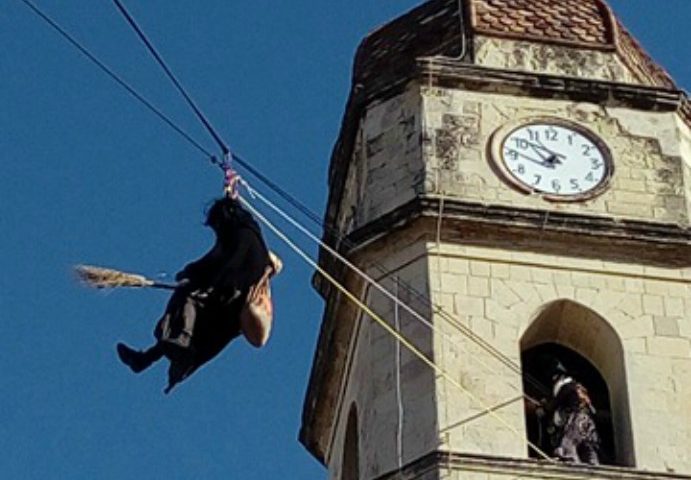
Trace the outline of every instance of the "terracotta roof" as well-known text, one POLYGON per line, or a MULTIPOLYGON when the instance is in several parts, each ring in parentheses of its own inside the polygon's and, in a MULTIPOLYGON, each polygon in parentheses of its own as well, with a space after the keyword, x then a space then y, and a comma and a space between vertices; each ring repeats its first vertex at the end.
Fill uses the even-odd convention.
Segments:
POLYGON ((383 26, 367 36, 356 53, 354 71, 355 82, 368 86, 384 74, 388 79, 403 78, 414 68, 418 57, 436 55, 454 57, 459 55, 462 42, 461 21, 458 16, 458 0, 435 0, 425 3, 397 19, 383 26))
POLYGON ((641 84, 674 89, 678 88, 669 74, 649 56, 643 48, 638 42, 626 29, 621 23, 617 21, 617 48, 619 56, 634 74, 641 84))
POLYGON ((640 84, 668 88, 676 88, 674 82, 664 69, 654 62, 620 23, 603 0, 461 0, 430 0, 371 33, 361 44, 355 59, 354 83, 371 88, 377 84, 389 84, 403 80, 414 70, 416 61, 420 57, 438 55, 456 57, 465 52, 462 62, 473 63, 471 48, 462 53, 462 44, 470 45, 475 35, 516 39, 534 42, 558 44, 577 48, 615 51, 634 74, 640 84), (462 18, 458 10, 462 5, 462 18))
POLYGON ((614 22, 611 13, 605 4, 599 0, 472 0, 472 22, 474 30, 484 34, 536 40, 543 42, 553 42, 579 45, 595 48, 615 48, 614 22))
POLYGON ((465 0, 470 2, 472 27, 475 33, 484 35, 511 38, 546 43, 555 43, 590 49, 616 50, 620 57, 632 71, 641 84, 669 88, 676 88, 674 81, 644 50, 617 19, 604 0, 465 0))

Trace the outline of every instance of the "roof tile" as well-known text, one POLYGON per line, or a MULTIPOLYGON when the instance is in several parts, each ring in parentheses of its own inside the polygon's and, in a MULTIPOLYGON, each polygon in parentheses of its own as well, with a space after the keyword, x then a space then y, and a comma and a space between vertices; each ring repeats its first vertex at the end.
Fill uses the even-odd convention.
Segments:
MULTIPOLYGON (((461 54, 463 44, 462 36, 483 35, 493 37, 506 37, 530 42, 553 43, 583 49, 599 49, 615 52, 633 73, 638 83, 667 88, 676 88, 674 82, 664 70, 650 58, 640 46, 617 21, 602 0, 464 0, 460 5, 469 10, 472 25, 465 25, 459 18, 459 0, 430 0, 396 20, 378 29, 367 37, 359 49, 354 68, 355 83, 365 85, 373 83, 390 84, 414 71, 417 58, 424 56, 442 55, 455 58, 461 54), (466 31, 460 32, 462 24, 466 31)), ((472 57, 466 56, 465 61, 472 61, 472 57)))
POLYGON ((498 35, 515 33, 511 21, 524 25, 526 22, 535 26, 538 30, 538 34, 546 40, 567 40, 573 43, 591 44, 597 46, 613 46, 611 26, 607 15, 603 15, 603 6, 599 0, 472 0, 475 11, 475 28, 479 31, 498 35), (572 26, 576 23, 585 27, 580 31, 575 31, 572 26))
POLYGON ((634 73, 641 83, 668 88, 676 88, 673 80, 664 70, 652 60, 636 41, 616 19, 603 0, 465 0, 470 6, 474 32, 490 36, 515 38, 521 40, 572 45, 582 48, 590 48, 617 51, 620 57, 634 73))

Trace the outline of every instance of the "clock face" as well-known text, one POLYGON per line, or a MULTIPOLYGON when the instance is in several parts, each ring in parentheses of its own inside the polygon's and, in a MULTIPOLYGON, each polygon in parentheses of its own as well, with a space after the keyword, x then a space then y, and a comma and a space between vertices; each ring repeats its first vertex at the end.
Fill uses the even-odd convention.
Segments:
POLYGON ((492 148, 494 160, 510 182, 525 191, 541 193, 545 198, 555 200, 577 200, 589 198, 601 192, 607 184, 612 174, 612 160, 607 146, 594 134, 579 125, 559 119, 540 119, 522 123, 512 128, 502 129, 497 134, 492 148))

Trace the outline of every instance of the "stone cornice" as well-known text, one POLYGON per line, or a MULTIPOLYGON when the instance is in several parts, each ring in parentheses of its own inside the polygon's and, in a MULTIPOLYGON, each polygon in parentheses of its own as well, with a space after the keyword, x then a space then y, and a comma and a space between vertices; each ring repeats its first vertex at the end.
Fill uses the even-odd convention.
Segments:
MULTIPOLYGON (((578 236, 581 248, 597 259, 634 260, 638 263, 676 268, 691 267, 691 229, 674 224, 660 223, 553 211, 549 209, 533 209, 469 202, 453 198, 444 197, 444 239, 463 243, 484 244, 501 247, 503 242, 509 242, 513 249, 533 250, 539 248, 540 254, 555 249, 563 254, 563 243, 559 240, 573 240, 574 236, 578 236), (629 247, 622 253, 611 252, 612 242, 629 247)), ((427 218, 436 221, 439 214, 440 196, 420 196, 351 233, 345 243, 357 246, 343 253, 351 254, 394 230, 406 227, 416 220, 427 218)), ((572 255, 581 256, 577 250, 571 249, 572 255)))
POLYGON ((420 458, 399 469, 380 476, 375 480, 411 480, 422 478, 427 473, 441 470, 452 471, 472 472, 499 475, 505 475, 511 478, 577 480, 690 480, 691 476, 666 472, 655 472, 643 471, 630 468, 565 464, 525 459, 505 458, 437 451, 420 458))
POLYGON ((631 84, 579 78, 491 68, 465 64, 440 57, 427 57, 418 60, 418 77, 425 80, 425 86, 429 84, 472 91, 478 91, 502 93, 518 96, 592 102, 607 106, 621 106, 644 110, 667 111, 677 111, 686 95, 681 90, 635 84, 631 84))

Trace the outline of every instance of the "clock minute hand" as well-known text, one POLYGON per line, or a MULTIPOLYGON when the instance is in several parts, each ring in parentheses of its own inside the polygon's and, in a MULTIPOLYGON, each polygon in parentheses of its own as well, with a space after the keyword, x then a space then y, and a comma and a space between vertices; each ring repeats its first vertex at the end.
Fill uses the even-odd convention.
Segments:
POLYGON ((547 157, 541 152, 541 150, 538 145, 531 143, 529 143, 529 145, 535 153, 539 156, 542 161, 548 161, 546 160, 550 157, 547 157))
POLYGON ((560 158, 566 159, 566 156, 555 152, 542 145, 538 139, 539 145, 528 141, 528 144, 541 158, 545 163, 547 165, 554 169, 556 165, 562 164, 560 158), (547 152, 548 156, 547 156, 541 151, 547 152))
POLYGON ((549 153, 551 157, 555 157, 564 159, 568 158, 563 154, 558 153, 548 148, 538 139, 537 144, 528 142, 531 146, 536 147, 549 153))

